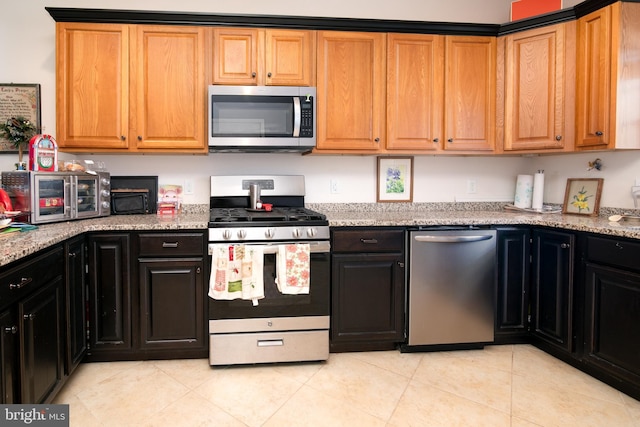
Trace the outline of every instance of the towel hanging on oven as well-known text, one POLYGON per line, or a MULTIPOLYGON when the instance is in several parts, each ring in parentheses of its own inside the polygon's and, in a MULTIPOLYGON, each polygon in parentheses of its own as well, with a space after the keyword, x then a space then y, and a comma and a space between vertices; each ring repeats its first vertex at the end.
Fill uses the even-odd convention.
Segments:
POLYGON ((284 294, 308 294, 310 285, 310 246, 307 242, 300 244, 284 244, 278 246, 277 259, 276 263, 277 267, 277 273, 276 282, 279 291, 284 294))
POLYGON ((228 245, 221 244, 213 246, 211 251, 212 257, 211 273, 209 289, 209 296, 214 299, 223 300, 243 299, 252 301, 254 306, 258 304, 258 300, 264 298, 264 283, 263 279, 264 253, 262 246, 242 245, 228 245))

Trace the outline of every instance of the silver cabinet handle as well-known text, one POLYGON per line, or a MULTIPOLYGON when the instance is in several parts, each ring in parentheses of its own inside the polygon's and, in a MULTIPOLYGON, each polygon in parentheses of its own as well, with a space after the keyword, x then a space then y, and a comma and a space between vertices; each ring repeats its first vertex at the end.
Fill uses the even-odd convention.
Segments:
POLYGON ((15 284, 11 283, 10 285, 9 283, 9 289, 18 289, 22 288, 32 282, 33 279, 31 277, 25 278, 23 277, 19 283, 15 284))
POLYGON ((9 327, 5 327, 4 330, 5 333, 16 334, 18 329, 17 328, 16 326, 13 326, 9 327))
POLYGON ((178 242, 163 242, 162 247, 165 248, 177 248, 178 246, 178 242))
POLYGON ((377 239, 369 239, 361 238, 360 241, 364 244, 376 244, 378 243, 377 239))
POLYGON ((563 249, 565 249, 570 248, 570 244, 564 243, 563 243, 559 246, 563 249))
POLYGON ((556 135, 555 139, 557 140, 555 141, 559 141, 563 138, 562 137, 561 135, 556 135))

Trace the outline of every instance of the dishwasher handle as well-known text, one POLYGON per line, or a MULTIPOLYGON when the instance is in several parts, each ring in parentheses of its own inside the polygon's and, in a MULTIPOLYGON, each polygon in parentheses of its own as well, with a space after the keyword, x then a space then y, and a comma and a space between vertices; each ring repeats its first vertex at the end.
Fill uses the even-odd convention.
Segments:
POLYGON ((419 242, 440 243, 466 243, 482 241, 491 239, 494 236, 490 235, 419 235, 414 237, 415 240, 419 242))

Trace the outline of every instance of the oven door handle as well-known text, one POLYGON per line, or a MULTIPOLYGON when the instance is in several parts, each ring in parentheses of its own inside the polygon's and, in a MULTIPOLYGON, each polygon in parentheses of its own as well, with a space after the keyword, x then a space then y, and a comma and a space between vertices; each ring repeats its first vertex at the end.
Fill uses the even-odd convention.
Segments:
MULTIPOLYGON (((298 242, 284 242, 277 244, 266 244, 262 245, 258 244, 251 244, 246 246, 264 246, 264 254, 276 254, 278 251, 278 247, 282 244, 309 243, 310 247, 310 253, 329 253, 331 245, 329 241, 315 241, 307 242, 302 241, 298 242)), ((213 249, 216 244, 208 244, 208 252, 210 256, 213 253, 213 249)), ((229 244, 230 247, 233 244, 229 244)))

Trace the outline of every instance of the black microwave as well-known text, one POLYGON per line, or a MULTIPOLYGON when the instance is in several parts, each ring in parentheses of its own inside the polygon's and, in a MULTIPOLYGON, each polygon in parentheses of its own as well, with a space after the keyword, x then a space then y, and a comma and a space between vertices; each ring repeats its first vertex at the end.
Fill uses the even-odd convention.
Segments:
POLYGON ((111 214, 147 214, 151 213, 149 199, 149 189, 112 189, 111 194, 111 214))
POLYGON ((280 152, 310 152, 316 145, 316 87, 280 86, 236 86, 210 85, 208 89, 208 144, 210 152, 250 152, 257 153, 280 152))

